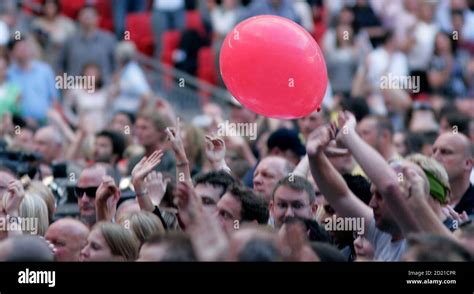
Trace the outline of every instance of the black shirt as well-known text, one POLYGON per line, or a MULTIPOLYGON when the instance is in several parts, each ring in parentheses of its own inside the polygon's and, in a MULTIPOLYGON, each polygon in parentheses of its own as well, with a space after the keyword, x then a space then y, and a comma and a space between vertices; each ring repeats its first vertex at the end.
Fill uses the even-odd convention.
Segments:
POLYGON ((454 210, 459 213, 461 213, 464 211, 470 216, 474 214, 474 185, 470 184, 468 189, 467 190, 461 198, 460 202, 455 206, 454 210))

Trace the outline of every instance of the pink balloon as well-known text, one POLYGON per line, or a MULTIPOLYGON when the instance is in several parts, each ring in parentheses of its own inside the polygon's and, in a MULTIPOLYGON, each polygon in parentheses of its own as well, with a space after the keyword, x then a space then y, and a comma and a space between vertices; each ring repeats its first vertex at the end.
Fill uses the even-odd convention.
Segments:
POLYGON ((310 114, 319 107, 325 94, 327 83, 327 71, 323 55, 318 45, 312 36, 302 27, 289 19, 276 16, 262 15, 247 19, 238 24, 226 37, 222 46, 220 56, 220 69, 225 84, 232 95, 245 107, 259 114, 269 117, 284 119, 290 119, 302 117, 310 114))

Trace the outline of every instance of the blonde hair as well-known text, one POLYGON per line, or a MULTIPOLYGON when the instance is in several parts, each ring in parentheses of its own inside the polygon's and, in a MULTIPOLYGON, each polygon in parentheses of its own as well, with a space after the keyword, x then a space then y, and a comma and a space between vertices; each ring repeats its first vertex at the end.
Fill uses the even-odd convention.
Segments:
POLYGON ((447 173, 445 169, 439 162, 432 158, 421 154, 413 154, 406 157, 406 160, 418 165, 424 170, 432 174, 447 190, 446 203, 441 203, 444 204, 449 203, 451 195, 451 190, 449 182, 449 178, 447 173))
POLYGON ((50 189, 40 181, 34 180, 29 183, 27 187, 27 192, 31 192, 40 197, 44 200, 47 206, 48 212, 48 216, 50 223, 53 219, 53 218, 56 208, 56 201, 54 196, 50 189))
POLYGON ((31 191, 26 191, 23 199, 21 202, 19 209, 19 215, 21 218, 25 218, 29 220, 36 220, 32 223, 37 225, 34 229, 32 226, 22 226, 23 233, 27 233, 32 235, 37 234, 41 236, 44 236, 49 226, 48 211, 47 205, 43 199, 35 193, 29 192, 31 191))
POLYGON ((125 229, 130 229, 135 235, 142 245, 150 236, 157 234, 164 234, 165 230, 163 225, 158 217, 152 213, 148 211, 140 211, 138 212, 128 212, 122 215, 118 221, 118 223, 125 227, 125 229))
POLYGON ((120 225, 115 223, 107 222, 103 221, 95 224, 93 229, 96 229, 100 231, 111 251, 112 255, 123 257, 125 261, 133 261, 138 258, 139 248, 139 242, 135 235, 131 231, 126 229, 120 225))

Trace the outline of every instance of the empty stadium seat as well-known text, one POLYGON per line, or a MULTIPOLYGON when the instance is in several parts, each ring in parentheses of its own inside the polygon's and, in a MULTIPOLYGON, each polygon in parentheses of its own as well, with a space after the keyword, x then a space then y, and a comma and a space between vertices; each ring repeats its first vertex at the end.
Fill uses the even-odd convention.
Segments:
POLYGON ((86 4, 86 0, 60 0, 61 13, 73 19, 77 19, 78 13, 81 8, 86 4))
POLYGON ((154 55, 153 54, 154 48, 154 37, 152 29, 151 16, 151 12, 147 12, 143 13, 132 13, 127 15, 126 24, 126 29, 129 33, 130 40, 134 42, 139 50, 140 51, 150 56, 154 55))

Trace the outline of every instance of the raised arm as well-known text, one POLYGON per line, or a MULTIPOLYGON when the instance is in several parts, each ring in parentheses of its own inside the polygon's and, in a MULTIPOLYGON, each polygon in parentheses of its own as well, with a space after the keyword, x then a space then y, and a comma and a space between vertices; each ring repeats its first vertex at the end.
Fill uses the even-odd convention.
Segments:
POLYGON ((339 112, 338 121, 340 129, 336 139, 348 148, 356 160, 377 189, 379 193, 386 202, 400 226, 405 235, 406 234, 415 231, 419 231, 418 223, 413 213, 408 209, 404 193, 399 182, 399 178, 395 172, 380 154, 363 140, 356 132, 356 121, 354 116, 348 112, 339 112))
POLYGON ((215 217, 208 215, 203 212, 202 204, 200 199, 196 194, 191 184, 187 182, 179 182, 177 185, 177 191, 175 195, 175 203, 179 211, 180 219, 185 223, 186 231, 190 236, 194 248, 197 256, 200 261, 225 261, 229 247, 229 242, 223 230, 220 226, 215 217))
POLYGON ((175 155, 176 159, 176 178, 177 182, 184 181, 188 182, 192 184, 192 180, 190 170, 189 162, 186 155, 181 135, 181 131, 180 120, 178 116, 176 123, 176 128, 167 128, 166 132, 170 141, 172 145, 172 149, 175 155))
POLYGON ((206 155, 211 165, 211 169, 216 171, 223 170, 230 174, 231 170, 230 169, 225 161, 226 148, 225 143, 223 139, 217 137, 213 137, 206 135, 205 139, 206 143, 206 155))
POLYGON ((334 124, 327 124, 320 127, 311 133, 308 139, 307 146, 307 152, 309 160, 310 168, 312 175, 320 190, 327 200, 340 216, 345 217, 363 217, 366 221, 366 227, 374 216, 371 208, 365 204, 351 192, 343 178, 334 167, 324 153, 324 149, 335 136, 336 132, 336 128, 334 124))
POLYGON ((136 195, 137 202, 138 202, 141 209, 152 212, 154 210, 154 206, 146 188, 147 188, 145 181, 145 179, 149 173, 153 170, 154 167, 160 163, 163 153, 160 149, 152 153, 149 157, 144 156, 135 166, 132 171, 132 182, 136 195))
POLYGON ((106 221, 113 221, 116 211, 118 202, 120 198, 121 194, 119 189, 115 183, 114 179, 109 176, 104 176, 102 182, 98 188, 96 194, 95 202, 96 204, 96 218, 97 222, 105 220, 106 221))
POLYGON ((428 203, 429 192, 425 191, 425 181, 411 166, 405 166, 403 169, 403 180, 406 191, 408 207, 417 217, 420 228, 420 230, 427 233, 431 233, 444 236, 449 238, 456 239, 455 237, 440 220, 428 203))

